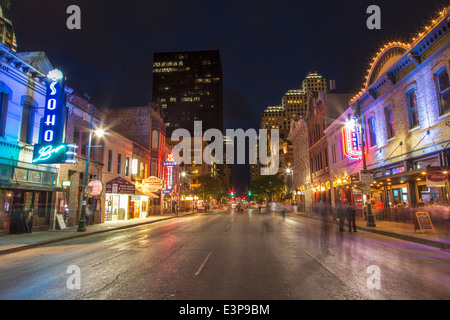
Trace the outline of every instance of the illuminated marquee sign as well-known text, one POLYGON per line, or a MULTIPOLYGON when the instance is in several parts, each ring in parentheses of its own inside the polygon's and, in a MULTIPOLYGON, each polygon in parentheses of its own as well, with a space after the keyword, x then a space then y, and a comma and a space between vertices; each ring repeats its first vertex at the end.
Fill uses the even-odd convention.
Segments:
POLYGON ((177 163, 173 161, 173 155, 169 154, 166 162, 163 163, 164 169, 164 173, 165 185, 166 187, 164 191, 163 189, 163 193, 168 193, 172 192, 173 188, 173 174, 174 168, 177 164, 177 163))
POLYGON ((350 159, 358 159, 362 157, 362 151, 360 145, 359 127, 358 126, 356 117, 353 117, 346 121, 346 125, 342 128, 343 142, 343 146, 344 154, 350 159))

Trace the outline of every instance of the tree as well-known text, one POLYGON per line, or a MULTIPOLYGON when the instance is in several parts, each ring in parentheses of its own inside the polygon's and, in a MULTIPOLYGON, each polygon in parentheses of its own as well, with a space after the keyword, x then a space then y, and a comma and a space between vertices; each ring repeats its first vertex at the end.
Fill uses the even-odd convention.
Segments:
POLYGON ((285 182, 277 176, 273 175, 263 175, 253 181, 251 188, 254 198, 258 201, 265 199, 272 201, 274 197, 279 195, 284 192, 285 188, 285 182))
POLYGON ((222 180, 216 177, 214 177, 210 175, 203 175, 198 178, 198 181, 200 185, 198 189, 198 194, 202 196, 204 200, 208 200, 211 196, 213 198, 218 199, 222 196, 224 192, 224 188, 222 182, 222 180))
POLYGON ((11 4, 10 0, 1 0, 0 2, 0 6, 5 9, 9 10, 11 5, 11 4))

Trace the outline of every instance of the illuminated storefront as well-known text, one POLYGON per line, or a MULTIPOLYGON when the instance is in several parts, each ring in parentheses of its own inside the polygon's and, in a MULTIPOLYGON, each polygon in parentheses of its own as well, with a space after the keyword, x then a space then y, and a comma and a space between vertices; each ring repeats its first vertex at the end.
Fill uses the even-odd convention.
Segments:
POLYGON ((131 199, 135 194, 135 185, 128 181, 120 177, 118 177, 106 183, 106 193, 105 216, 105 221, 127 220, 135 218, 135 213, 133 209, 132 211, 131 204, 132 200, 131 199))
POLYGON ((64 94, 60 81, 53 79, 50 70, 39 70, 38 66, 52 66, 44 53, 31 53, 20 58, 1 43, 0 49, 6 53, 0 57, 0 64, 8 67, 0 68, 0 116, 0 141, 0 235, 55 229, 55 215, 65 208, 58 205, 64 202, 66 189, 60 187, 60 164, 65 162, 67 153, 71 151, 64 147, 59 147, 62 142, 59 130, 64 127, 64 116, 58 117, 62 114, 45 114, 46 110, 64 112, 64 104, 50 96, 51 92, 60 97, 64 94), (46 141, 42 139, 54 140, 56 148, 39 148, 38 144, 46 141), (35 151, 41 161, 33 161, 35 151), (46 123, 50 126, 44 130, 46 123), (57 159, 53 156, 57 154, 57 159))

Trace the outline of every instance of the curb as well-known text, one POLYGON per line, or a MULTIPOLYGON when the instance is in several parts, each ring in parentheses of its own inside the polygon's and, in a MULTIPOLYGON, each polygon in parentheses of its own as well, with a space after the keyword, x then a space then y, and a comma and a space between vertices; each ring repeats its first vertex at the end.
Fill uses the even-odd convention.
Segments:
MULTIPOLYGON (((357 226, 360 230, 373 233, 379 234, 385 236, 402 240, 416 243, 429 246, 443 250, 448 251, 450 250, 450 244, 433 240, 425 239, 418 238, 406 235, 385 231, 374 229, 368 228, 370 227, 365 227, 357 226)), ((298 216, 316 220, 318 220, 318 218, 306 215, 302 215, 297 213, 298 216)), ((339 222, 331 221, 332 224, 339 225, 339 222)))
POLYGON ((46 245, 64 241, 69 240, 85 237, 92 235, 131 228, 135 227, 154 223, 182 217, 192 214, 186 214, 182 216, 176 216, 163 218, 156 220, 149 221, 140 223, 117 227, 117 228, 106 229, 90 232, 81 233, 74 235, 61 238, 44 241, 37 242, 32 244, 29 244, 12 248, 1 250, 0 248, 0 256, 8 254, 26 250, 46 245))

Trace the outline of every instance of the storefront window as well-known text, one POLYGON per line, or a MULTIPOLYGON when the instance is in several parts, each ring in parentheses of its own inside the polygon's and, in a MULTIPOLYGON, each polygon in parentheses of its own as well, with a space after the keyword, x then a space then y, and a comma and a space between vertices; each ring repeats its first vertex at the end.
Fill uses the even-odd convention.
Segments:
POLYGON ((13 178, 13 167, 8 166, 4 166, 0 165, 0 179, 7 180, 9 180, 13 178))
POLYGON ((42 183, 45 184, 52 185, 53 183, 53 174, 49 172, 42 172, 42 183))
POLYGON ((34 171, 30 170, 29 173, 29 181, 32 182, 38 183, 41 182, 41 172, 37 171, 34 171))
POLYGON ((0 190, 0 232, 7 232, 9 229, 10 217, 11 211, 12 191, 6 190, 0 190))
POLYGON ((15 177, 18 181, 27 181, 28 175, 28 173, 26 169, 17 168, 16 167, 14 171, 15 177))

